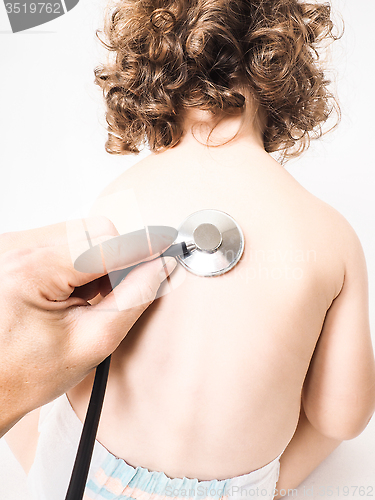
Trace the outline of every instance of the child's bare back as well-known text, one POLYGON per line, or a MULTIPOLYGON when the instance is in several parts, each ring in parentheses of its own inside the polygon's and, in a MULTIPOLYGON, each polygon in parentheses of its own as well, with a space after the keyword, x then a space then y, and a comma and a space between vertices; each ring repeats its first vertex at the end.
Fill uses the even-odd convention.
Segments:
MULTIPOLYGON (((174 149, 148 157, 126 172, 106 190, 97 210, 112 219, 120 232, 132 230, 128 199, 134 194, 145 225, 170 225, 176 227, 192 212, 206 208, 214 208, 229 213, 240 225, 245 235, 245 249, 242 259, 232 271, 219 277, 205 278, 194 276, 180 267, 172 274, 171 290, 155 302, 136 324, 114 354, 98 438, 109 451, 132 465, 162 471, 170 477, 190 477, 202 479, 222 479, 248 473, 269 463, 283 451, 293 436, 299 420, 302 394, 304 410, 312 426, 335 445, 358 434, 365 426, 372 412, 373 357, 368 323, 366 270, 361 246, 352 228, 338 212, 306 191, 275 161, 255 144, 242 141, 213 150, 186 140, 174 149)), ((72 404, 83 421, 92 378, 68 393, 72 404)))

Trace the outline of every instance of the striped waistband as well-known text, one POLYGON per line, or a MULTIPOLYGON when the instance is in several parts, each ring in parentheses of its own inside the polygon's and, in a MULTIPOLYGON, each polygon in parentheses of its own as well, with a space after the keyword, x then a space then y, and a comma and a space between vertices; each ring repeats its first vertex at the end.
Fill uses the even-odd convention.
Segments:
POLYGON ((264 500, 273 497, 273 492, 279 473, 279 457, 260 469, 241 476, 222 480, 202 480, 186 478, 170 478, 162 472, 149 470, 145 468, 131 466, 124 461, 108 453, 108 455, 102 464, 89 479, 86 488, 84 500, 169 500, 180 498, 186 500, 225 500, 233 498, 253 498, 258 496, 264 500))

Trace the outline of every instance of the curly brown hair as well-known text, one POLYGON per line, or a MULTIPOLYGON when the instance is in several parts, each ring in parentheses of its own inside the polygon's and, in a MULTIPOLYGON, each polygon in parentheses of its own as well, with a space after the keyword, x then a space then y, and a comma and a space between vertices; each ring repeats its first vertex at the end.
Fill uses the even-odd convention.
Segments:
POLYGON ((108 139, 105 145, 106 151, 112 154, 139 153, 141 146, 148 144, 151 151, 158 152, 176 145, 182 137, 184 111, 192 107, 211 111, 216 118, 234 110, 245 110, 246 99, 239 89, 246 85, 257 105, 265 111, 264 147, 267 152, 281 151, 283 159, 298 155, 308 146, 311 138, 322 136, 322 126, 334 109, 339 110, 334 97, 328 89, 329 81, 320 65, 319 52, 322 42, 334 38, 330 4, 324 3, 308 3, 297 0, 121 0, 108 9, 104 24, 105 42, 97 35, 103 44, 115 57, 95 69, 95 81, 103 90, 107 107, 106 115, 108 139))

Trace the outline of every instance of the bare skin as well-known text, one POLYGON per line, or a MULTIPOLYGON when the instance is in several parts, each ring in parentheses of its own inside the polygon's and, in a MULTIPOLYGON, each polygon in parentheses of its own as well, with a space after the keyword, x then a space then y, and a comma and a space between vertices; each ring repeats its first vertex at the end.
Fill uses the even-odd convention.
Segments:
MULTIPOLYGON (((248 473, 267 464, 282 452, 279 489, 296 487, 341 441, 357 436, 367 425, 375 406, 375 367, 369 327, 366 267, 361 246, 351 226, 338 212, 308 192, 263 149, 259 127, 251 125, 243 129, 235 140, 218 148, 207 148, 194 139, 187 120, 186 133, 179 145, 162 153, 150 155, 128 170, 106 189, 94 210, 110 218, 121 234, 132 229, 132 211, 128 201, 129 188, 135 196, 144 224, 179 226, 186 217, 198 209, 213 208, 227 212, 240 224, 245 236, 245 250, 242 259, 232 271, 220 277, 200 279, 178 267, 164 287, 171 286, 173 290, 157 299, 135 325, 113 355, 106 397, 97 439, 112 453, 132 465, 164 472, 167 476, 206 479, 224 479, 248 473)), ((80 420, 84 418, 93 379, 91 375, 67 394, 80 420)), ((218 141, 230 137, 240 124, 239 117, 223 121, 215 133, 218 141)))

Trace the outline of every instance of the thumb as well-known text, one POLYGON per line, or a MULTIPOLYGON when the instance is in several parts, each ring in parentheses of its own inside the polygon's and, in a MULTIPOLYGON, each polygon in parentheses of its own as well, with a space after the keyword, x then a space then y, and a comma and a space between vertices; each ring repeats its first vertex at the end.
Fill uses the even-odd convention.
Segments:
POLYGON ((175 268, 177 263, 173 257, 164 257, 147 262, 135 267, 115 289, 96 305, 86 308, 80 319, 80 332, 87 337, 86 341, 92 345, 96 344, 101 351, 100 355, 103 359, 115 350, 131 328, 141 315, 155 299, 160 285, 175 268))
POLYGON ((143 312, 154 300, 161 284, 174 269, 176 266, 176 260, 172 257, 162 257, 135 267, 118 286, 97 305, 98 310, 102 309, 106 310, 110 309, 116 311, 128 311, 140 308, 143 312))

